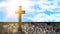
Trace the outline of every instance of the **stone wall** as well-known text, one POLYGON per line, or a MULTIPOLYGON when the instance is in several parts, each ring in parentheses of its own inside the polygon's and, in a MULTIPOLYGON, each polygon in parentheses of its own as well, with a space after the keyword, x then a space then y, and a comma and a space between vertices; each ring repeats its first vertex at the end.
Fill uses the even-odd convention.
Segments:
MULTIPOLYGON (((60 34, 60 23, 24 23, 21 25, 22 29, 22 34, 60 34)), ((14 24, 9 24, 1 25, 0 23, 0 34, 18 34, 19 30, 18 32, 18 24, 16 23, 14 24)))
POLYGON ((17 24, 12 24, 0 25, 0 33, 3 34, 16 34, 18 31, 18 24, 16 23, 17 24))
POLYGON ((30 24, 27 23, 25 24, 23 24, 22 27, 22 31, 26 33, 24 34, 60 34, 60 24, 58 23, 33 23, 35 24, 28 23, 30 24))

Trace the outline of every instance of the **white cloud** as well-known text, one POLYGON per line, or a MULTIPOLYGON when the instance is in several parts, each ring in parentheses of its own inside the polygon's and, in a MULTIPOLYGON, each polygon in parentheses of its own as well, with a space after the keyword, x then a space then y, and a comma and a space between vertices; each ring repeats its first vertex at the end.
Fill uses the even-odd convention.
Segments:
POLYGON ((50 16, 56 17, 60 17, 60 13, 58 14, 53 14, 50 16))
POLYGON ((49 16, 43 13, 39 13, 41 14, 38 14, 32 18, 31 17, 27 19, 31 19, 33 22, 42 22, 46 21, 47 22, 48 21, 47 17, 49 17, 49 16))
MULTIPOLYGON (((33 21, 34 22, 43 22, 54 21, 52 20, 56 21, 60 21, 60 15, 59 17, 60 14, 55 14, 48 16, 48 15, 44 13, 40 13, 38 14, 33 17, 27 17, 27 19, 29 19, 33 21), (58 15, 58 16, 57 17, 57 15, 58 15)), ((59 1, 54 0, 52 3, 54 4, 51 5, 50 6, 51 2, 40 0, 42 1, 40 1, 35 4, 39 4, 42 9, 40 10, 36 10, 36 12, 45 12, 46 9, 52 12, 54 9, 58 8, 57 3, 59 1), (45 4, 49 4, 49 6, 47 5, 45 4)), ((31 10, 32 10, 32 9, 31 8, 31 10)), ((27 11, 27 13, 28 13, 28 12, 27 11)))
POLYGON ((5 21, 8 22, 6 21, 13 22, 17 22, 18 20, 18 15, 7 15, 4 19, 3 21, 5 21))
POLYGON ((60 14, 55 14, 51 15, 51 17, 58 18, 60 18, 60 14))
POLYGON ((60 22, 60 13, 58 14, 54 14, 50 16, 51 18, 52 19, 56 22, 60 22))
MULTIPOLYGON (((23 0, 6 0, 7 6, 6 6, 6 12, 7 12, 7 14, 6 17, 4 17, 4 19, 5 21, 9 21, 9 19, 11 19, 15 21, 15 18, 17 19, 17 14, 15 12, 18 10, 18 6, 20 6, 21 5, 23 7, 23 10, 24 10, 29 13, 30 12, 34 11, 34 10, 32 10, 30 8, 31 5, 33 5, 34 3, 27 0, 25 0, 23 1, 23 0)), ((11 20, 10 20, 11 21, 11 20)))
POLYGON ((6 6, 6 2, 4 1, 5 2, 0 2, 0 7, 5 7, 6 6))
MULTIPOLYGON (((37 12, 45 12, 46 9, 52 12, 54 9, 58 8, 57 3, 57 1, 55 0, 52 2, 47 1, 49 0, 41 0, 37 2, 32 3, 34 4, 32 5, 38 4, 41 9, 40 10, 32 9, 30 10, 30 9, 29 9, 31 12, 34 12, 32 11, 31 10, 35 10, 37 12), (51 6, 51 4, 52 4, 52 5, 51 6)), ((33 8, 34 8, 34 7, 33 6, 33 8)))
POLYGON ((57 3, 57 1, 55 0, 52 2, 50 2, 46 0, 44 1, 42 0, 36 3, 39 4, 41 8, 47 10, 45 9, 50 10, 52 10, 58 8, 57 3), (51 6, 51 4, 52 4, 52 5, 51 6))
MULTIPOLYGON (((35 10, 30 8, 30 6, 32 6, 36 4, 40 4, 38 5, 43 9, 39 10, 36 10, 36 12, 45 12, 46 9, 52 11, 53 11, 53 9, 57 8, 57 4, 55 3, 58 1, 55 0, 53 3, 53 5, 49 5, 49 6, 45 4, 51 4, 51 2, 49 2, 46 0, 41 0, 37 2, 34 2, 26 0, 22 1, 24 0, 6 0, 6 3, 8 4, 3 3, 5 2, 1 3, 0 2, 0 6, 4 6, 7 5, 6 8, 7 12, 6 10, 7 14, 6 17, 4 19, 7 21, 11 19, 12 17, 12 20, 15 20, 15 17, 17 20, 17 14, 16 16, 15 12, 18 8, 19 5, 22 5, 23 6, 23 10, 25 10, 27 14, 28 13, 34 13, 35 10)), ((60 21, 60 17, 59 19, 60 15, 59 17, 60 14, 55 14, 48 16, 48 15, 44 13, 40 13, 38 14, 33 17, 27 17, 27 19, 29 19, 33 21, 34 22, 39 22, 43 21, 41 22, 46 21, 46 22, 50 20, 51 20, 60 21), (58 15, 58 16, 57 17, 57 15, 58 15), (57 19, 58 20, 56 20, 56 19, 57 19)))
POLYGON ((53 22, 54 19, 54 22, 60 22, 60 14, 54 14, 49 16, 46 14, 42 13, 40 14, 35 15, 37 16, 32 17, 28 17, 28 19, 32 20, 34 22, 50 22, 48 21, 53 22))

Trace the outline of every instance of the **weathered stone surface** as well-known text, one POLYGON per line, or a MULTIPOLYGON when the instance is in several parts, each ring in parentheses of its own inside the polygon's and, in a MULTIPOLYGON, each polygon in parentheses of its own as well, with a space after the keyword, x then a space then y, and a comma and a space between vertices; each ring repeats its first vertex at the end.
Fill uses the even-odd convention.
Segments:
POLYGON ((60 34, 60 24, 54 23, 56 24, 52 23, 40 23, 42 24, 38 23, 30 24, 27 23, 22 25, 22 30, 27 34, 60 34))
POLYGON ((18 33, 25 34, 60 34, 60 24, 56 23, 49 23, 51 24, 47 23, 49 24, 45 23, 35 23, 33 24, 29 23, 25 23, 21 25, 22 29, 22 32, 19 32, 18 29, 18 24, 16 23, 17 24, 12 24, 0 25, 0 34, 20 34, 18 33))

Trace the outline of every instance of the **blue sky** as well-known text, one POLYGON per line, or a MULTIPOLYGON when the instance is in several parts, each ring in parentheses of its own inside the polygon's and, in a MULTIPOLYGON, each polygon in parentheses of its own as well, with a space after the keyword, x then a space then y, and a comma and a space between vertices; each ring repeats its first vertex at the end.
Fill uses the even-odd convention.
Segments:
POLYGON ((21 5, 22 5, 23 9, 24 11, 25 9, 25 14, 22 15, 22 22, 60 22, 60 0, 0 0, 0 22, 18 22, 18 15, 14 12, 16 11, 18 6, 21 5))

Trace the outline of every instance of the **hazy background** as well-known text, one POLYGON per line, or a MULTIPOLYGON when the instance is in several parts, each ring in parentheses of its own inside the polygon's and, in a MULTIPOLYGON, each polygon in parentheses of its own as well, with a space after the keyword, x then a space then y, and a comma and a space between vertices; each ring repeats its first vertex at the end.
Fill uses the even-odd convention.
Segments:
POLYGON ((18 16, 15 12, 17 11, 19 5, 20 5, 24 8, 22 9, 25 10, 25 14, 23 14, 22 18, 22 22, 60 22, 60 0, 0 0, 0 22, 18 22, 18 16))

